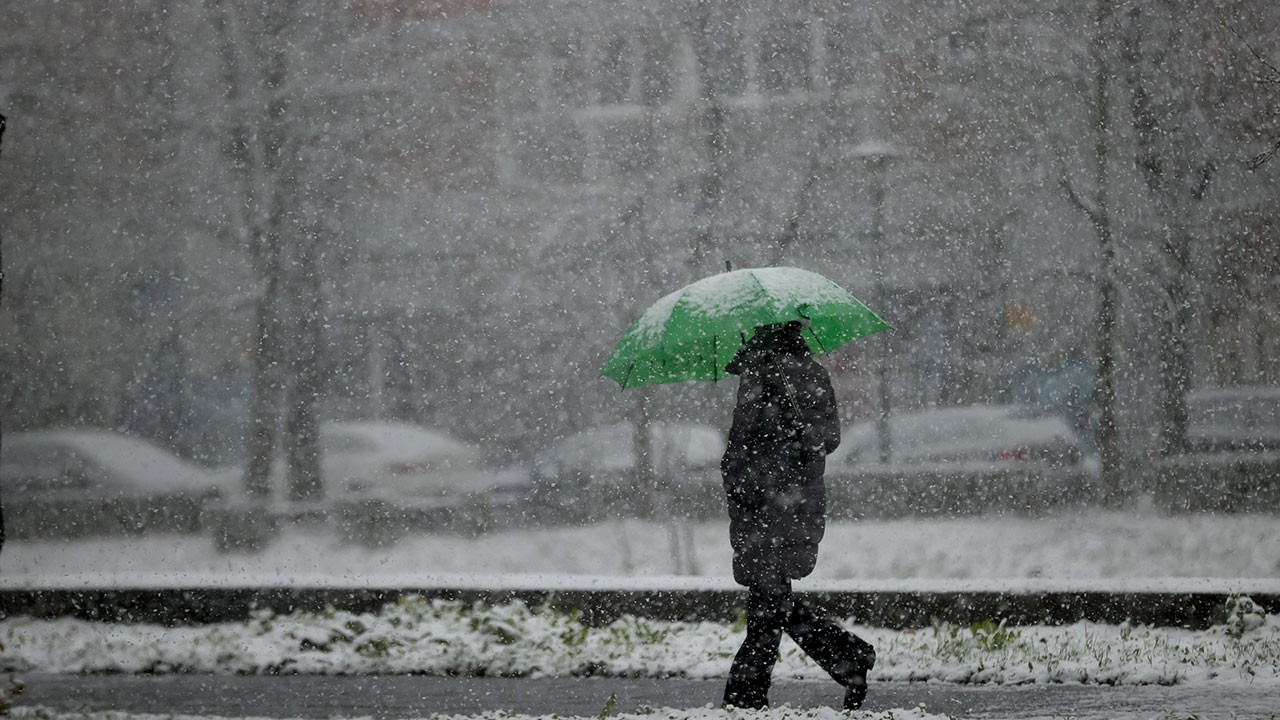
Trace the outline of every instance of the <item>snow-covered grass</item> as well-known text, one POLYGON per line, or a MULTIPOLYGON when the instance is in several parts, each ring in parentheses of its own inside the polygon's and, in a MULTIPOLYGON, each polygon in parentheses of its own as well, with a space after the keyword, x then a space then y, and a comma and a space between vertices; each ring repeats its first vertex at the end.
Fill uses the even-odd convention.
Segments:
MULTIPOLYGON (((831 708, 792 708, 783 706, 765 711, 727 710, 708 708, 655 708, 640 712, 612 714, 606 716, 614 720, 948 720, 947 716, 931 714, 920 708, 845 713, 831 708)), ((21 707, 14 710, 10 715, 17 720, 218 720, 208 716, 137 714, 117 712, 57 712, 42 708, 21 707)), ((562 715, 536 716, 497 711, 474 715, 430 715, 428 720, 574 720, 562 715)))
MULTIPOLYGON (((587 627, 573 614, 515 603, 489 607, 407 596, 375 613, 258 613, 247 622, 178 628, 13 617, 0 623, 0 671, 366 674, 413 673, 525 677, 566 677, 583 676, 723 678, 741 639, 742 626, 702 622, 662 622, 627 615, 604 627, 587 627)), ((1275 683, 1280 691, 1280 627, 1243 599, 1235 602, 1231 623, 1201 631, 1082 623, 1066 626, 1007 627, 988 622, 967 626, 940 624, 910 632, 846 625, 876 645, 879 659, 871 677, 881 680, 1006 684, 1069 683, 1136 685, 1191 683, 1275 683)), ((785 640, 775 677, 820 680, 823 675, 790 640, 785 640)))
MULTIPOLYGON (((171 582, 282 584, 319 578, 374 584, 400 583, 425 576, 493 577, 506 575, 633 578, 655 578, 684 574, 731 583, 730 553, 725 522, 698 523, 674 529, 683 552, 672 554, 672 527, 635 520, 611 520, 588 526, 498 532, 472 538, 449 535, 414 535, 390 547, 373 549, 342 543, 331 529, 289 528, 260 555, 218 555, 206 536, 172 536, 57 542, 9 541, 0 555, 0 586, 19 587, 67 583, 69 578, 103 581, 143 573, 168 576, 171 582)), ((1151 578, 1242 578, 1280 580, 1280 518, 1275 515, 1166 515, 1135 512, 1094 512, 1039 518, 992 516, 953 519, 838 522, 830 524, 812 582, 958 579, 981 585, 986 581, 1020 579, 1094 586, 1099 579, 1116 583, 1151 578)))

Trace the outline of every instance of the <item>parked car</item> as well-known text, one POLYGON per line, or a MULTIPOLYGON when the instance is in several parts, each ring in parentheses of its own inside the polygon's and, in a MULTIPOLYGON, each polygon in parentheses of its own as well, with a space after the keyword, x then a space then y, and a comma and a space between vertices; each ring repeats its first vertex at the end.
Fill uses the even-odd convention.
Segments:
MULTIPOLYGON (((1064 417, 1021 405, 969 405, 890 414, 890 462, 896 465, 940 464, 982 466, 1028 463, 1056 467, 1078 465, 1084 460, 1083 442, 1064 417)), ((855 424, 844 429, 840 446, 827 462, 829 467, 866 465, 880 461, 878 422, 873 420, 855 424)))
POLYGON ((514 477, 495 472, 487 466, 480 449, 441 432, 407 423, 384 421, 323 422, 320 429, 319 446, 321 453, 322 473, 328 483, 343 493, 370 495, 390 493, 418 496, 443 496, 483 492, 518 480, 514 477))
POLYGON ((203 508, 226 492, 221 475, 180 458, 150 442, 110 430, 60 429, 8 433, 0 450, 0 487, 6 508, 6 530, 10 537, 69 537, 128 534, 156 531, 197 532, 203 508))
POLYGON ((951 515, 987 512, 1037 512, 1090 499, 1098 465, 1096 458, 1085 458, 1084 444, 1064 417, 1023 405, 972 405, 896 413, 890 417, 890 463, 880 463, 877 421, 862 422, 844 429, 841 445, 828 460, 828 511, 835 517, 894 517, 906 515, 951 515))
MULTIPOLYGON (((652 501, 637 484, 640 480, 636 470, 636 432, 634 423, 625 421, 583 430, 562 439, 537 458, 534 467, 540 510, 548 515, 547 520, 590 521, 607 514, 634 514, 652 510, 652 501)), ((725 447, 725 437, 719 430, 704 424, 658 422, 650 424, 650 454, 660 502, 666 502, 672 511, 695 516, 721 510, 719 463, 725 447)))
POLYGON ((292 503, 285 501, 286 471, 283 462, 277 461, 270 482, 277 493, 266 510, 241 501, 232 502, 219 511, 213 536, 219 550, 258 549, 274 535, 281 523, 316 518, 333 520, 341 535, 366 545, 386 545, 413 531, 451 531, 476 532, 496 525, 515 525, 529 492, 528 472, 518 468, 491 468, 478 448, 438 431, 402 422, 382 421, 348 421, 321 423, 318 445, 324 495, 314 503, 292 503))
POLYGON ((1260 386, 1239 386, 1224 388, 1204 388, 1191 391, 1186 396, 1188 449, 1193 452, 1227 452, 1280 450, 1280 387, 1260 386))
POLYGON ((1268 386, 1238 386, 1234 387, 1196 389, 1186 394, 1187 426, 1187 452, 1156 459, 1144 467, 1147 487, 1162 508, 1176 512, 1280 512, 1280 419, 1280 388, 1268 386))
MULTIPOLYGON (((581 431, 564 438, 539 457, 537 467, 542 475, 555 475, 570 472, 588 472, 600 475, 633 471, 636 461, 635 424, 625 421, 581 431)), ((717 466, 725 447, 725 438, 721 432, 710 426, 692 423, 670 423, 658 421, 650 424, 650 449, 654 470, 660 476, 679 472, 684 469, 717 466)))

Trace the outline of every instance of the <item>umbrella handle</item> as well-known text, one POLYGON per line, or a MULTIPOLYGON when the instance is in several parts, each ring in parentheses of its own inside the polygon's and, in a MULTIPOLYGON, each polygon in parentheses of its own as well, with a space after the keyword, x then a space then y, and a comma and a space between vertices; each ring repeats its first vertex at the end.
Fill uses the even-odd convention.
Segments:
POLYGON ((793 385, 778 361, 776 357, 771 358, 775 368, 783 382, 785 392, 794 411, 797 424, 803 423, 801 411, 796 397, 796 393, 793 385))
POLYGON ((804 322, 805 328, 817 344, 823 355, 827 353, 825 346, 821 339, 812 328, 812 318, 805 313, 805 309, 811 306, 807 302, 797 306, 797 314, 804 322))

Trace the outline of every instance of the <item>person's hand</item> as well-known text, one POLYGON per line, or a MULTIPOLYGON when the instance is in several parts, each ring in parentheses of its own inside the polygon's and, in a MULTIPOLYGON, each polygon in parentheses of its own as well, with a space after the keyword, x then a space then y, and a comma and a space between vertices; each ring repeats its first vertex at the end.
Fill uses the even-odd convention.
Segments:
POLYGON ((812 424, 806 424, 801 428, 800 439, 800 443, 807 457, 811 457, 820 456, 825 454, 825 442, 817 428, 812 424))

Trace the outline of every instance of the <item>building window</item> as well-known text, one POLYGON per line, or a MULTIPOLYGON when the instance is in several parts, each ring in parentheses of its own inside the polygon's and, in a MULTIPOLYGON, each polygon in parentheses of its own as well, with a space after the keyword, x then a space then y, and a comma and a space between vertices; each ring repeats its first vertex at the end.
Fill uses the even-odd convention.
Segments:
POLYGON ((674 43, 658 35, 636 37, 630 42, 624 34, 606 36, 599 43, 597 66, 593 72, 597 89, 597 102, 601 105, 643 105, 652 107, 664 105, 672 99, 674 92, 674 43))
POLYGON ((962 64, 976 62, 987 51, 987 42, 990 31, 987 22, 979 20, 965 23, 963 27, 949 33, 947 38, 950 57, 953 62, 962 64))
POLYGON ((870 82, 877 62, 874 47, 870 41, 870 28, 851 19, 841 19, 828 24, 825 40, 825 74, 833 92, 841 93, 867 86, 870 82))
POLYGON ((810 59, 810 32, 808 23, 799 21, 771 23, 763 28, 759 44, 758 72, 760 91, 771 94, 779 94, 811 90, 809 69, 810 59))
POLYGON ((596 72, 598 95, 600 104, 622 104, 630 101, 632 77, 632 65, 628 44, 624 36, 615 36, 607 39, 601 44, 599 66, 596 72))
POLYGON ((584 159, 582 134, 568 114, 545 113, 516 121, 512 136, 514 154, 517 166, 524 177, 538 181, 580 181, 583 176, 584 159))
POLYGON ((643 109, 664 106, 674 98, 676 81, 675 58, 676 43, 661 33, 615 33, 601 36, 596 44, 594 79, 596 105, 582 107, 574 116, 583 126, 594 162, 593 172, 603 176, 635 175, 643 172, 648 160, 646 142, 654 116, 643 109))
POLYGON ((575 37, 561 37, 542 42, 538 41, 520 42, 512 46, 506 65, 506 104, 509 114, 510 150, 516 173, 523 178, 536 181, 576 182, 583 179, 586 153, 582 132, 571 114, 586 103, 589 88, 584 71, 580 41, 575 37))
POLYGON ((647 161, 645 139, 654 116, 643 109, 669 104, 676 94, 676 41, 660 32, 618 33, 601 34, 592 44, 573 34, 541 41, 521 41, 515 45, 526 54, 512 53, 505 63, 508 93, 510 166, 518 177, 534 181, 578 182, 599 174, 607 176, 634 175, 643 171, 647 161))
POLYGON ((548 50, 548 63, 550 79, 549 93, 553 104, 558 108, 575 109, 588 104, 588 78, 584 72, 582 46, 580 41, 575 38, 560 38, 550 43, 548 50))
POLYGON ((627 120, 600 123, 599 129, 599 145, 597 149, 604 174, 619 176, 639 174, 645 169, 648 151, 646 147, 644 130, 640 122, 627 120))
POLYGON ((701 63, 704 71, 703 80, 705 84, 704 90, 710 97, 738 97, 746 92, 747 70, 746 58, 738 34, 731 29, 725 28, 714 31, 703 39, 701 63))
POLYGON ((531 43, 521 43, 512 47, 505 64, 508 74, 504 83, 506 104, 510 113, 516 115, 539 112, 540 102, 544 94, 541 74, 541 66, 537 59, 539 54, 538 45, 531 43))
POLYGON ((664 38, 656 38, 651 42, 645 43, 643 67, 641 77, 641 99, 646 106, 654 107, 664 105, 670 102, 674 96, 675 82, 674 62, 675 58, 675 44, 664 38))

